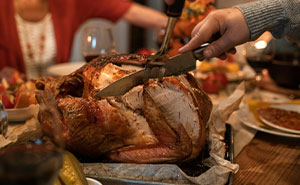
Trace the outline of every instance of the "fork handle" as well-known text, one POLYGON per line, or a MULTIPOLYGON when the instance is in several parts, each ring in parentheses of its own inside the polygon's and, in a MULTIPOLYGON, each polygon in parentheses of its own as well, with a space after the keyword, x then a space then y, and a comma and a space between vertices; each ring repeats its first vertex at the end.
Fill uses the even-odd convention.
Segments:
POLYGON ((167 11, 167 15, 171 17, 180 17, 185 3, 185 0, 175 0, 175 1, 172 5, 168 6, 167 11))

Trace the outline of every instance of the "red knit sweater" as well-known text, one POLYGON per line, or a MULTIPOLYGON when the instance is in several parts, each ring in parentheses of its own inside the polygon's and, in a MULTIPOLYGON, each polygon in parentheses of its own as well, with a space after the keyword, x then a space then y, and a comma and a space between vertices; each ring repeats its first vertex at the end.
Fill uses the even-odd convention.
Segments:
MULTIPOLYGON (((49 10, 51 13, 54 26, 55 37, 56 41, 57 53, 56 59, 57 63, 67 62, 69 59, 74 35, 80 25, 88 19, 97 17, 106 19, 114 22, 121 18, 131 5, 132 2, 124 0, 49 0, 49 10)), ((15 68, 24 73, 25 71, 24 62, 20 45, 16 26, 15 15, 13 0, 1 0, 0 3, 0 69, 6 66, 10 66, 15 68)))

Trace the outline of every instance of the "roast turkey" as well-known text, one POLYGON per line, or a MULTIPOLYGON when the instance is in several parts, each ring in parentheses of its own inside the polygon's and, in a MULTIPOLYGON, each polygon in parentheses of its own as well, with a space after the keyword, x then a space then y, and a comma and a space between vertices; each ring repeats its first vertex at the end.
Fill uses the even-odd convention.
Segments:
POLYGON ((37 80, 36 85, 41 91, 37 97, 40 107, 45 104, 58 110, 58 119, 51 118, 48 110, 40 109, 38 118, 45 134, 54 137, 53 131, 53 124, 58 124, 62 130, 66 148, 71 151, 91 158, 102 157, 118 162, 149 163, 176 163, 190 160, 196 158, 203 149, 206 142, 206 125, 210 116, 212 105, 210 98, 202 91, 197 82, 191 74, 177 76, 165 77, 161 80, 151 79, 147 83, 138 85, 122 96, 102 98, 94 97, 97 92, 116 80, 135 71, 139 68, 144 66, 147 59, 146 55, 130 54, 117 54, 109 56, 102 56, 85 65, 69 75, 56 78, 50 77, 37 80))

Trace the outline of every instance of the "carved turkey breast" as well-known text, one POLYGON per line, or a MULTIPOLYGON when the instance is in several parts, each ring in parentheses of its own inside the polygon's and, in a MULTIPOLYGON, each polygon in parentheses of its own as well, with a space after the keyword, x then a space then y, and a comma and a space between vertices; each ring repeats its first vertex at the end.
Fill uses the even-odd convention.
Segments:
MULTIPOLYGON (((200 88, 193 76, 189 74, 180 76, 164 77, 162 81, 151 79, 146 85, 142 84, 133 88, 123 96, 103 98, 95 97, 96 92, 118 79, 137 70, 145 64, 148 56, 133 54, 117 54, 98 58, 69 75, 57 78, 40 79, 36 83, 37 88, 43 91, 37 98, 40 104, 46 104, 52 96, 55 107, 59 113, 59 124, 63 131, 63 135, 67 149, 73 152, 90 157, 106 157, 113 161, 140 163, 176 163, 193 159, 199 155, 205 144, 206 138, 206 124, 209 118, 212 107, 211 100, 200 88)), ((40 109, 39 118, 43 131, 48 135, 53 137, 51 130, 54 123, 47 112, 40 109)))

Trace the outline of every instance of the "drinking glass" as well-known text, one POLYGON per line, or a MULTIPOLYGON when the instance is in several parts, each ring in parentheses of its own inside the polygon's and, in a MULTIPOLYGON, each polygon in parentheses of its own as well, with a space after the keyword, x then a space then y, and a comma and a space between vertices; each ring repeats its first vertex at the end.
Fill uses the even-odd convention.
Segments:
MULTIPOLYGON (((59 123, 60 121, 56 107, 51 97, 46 99, 44 97, 39 99, 45 103, 40 104, 39 111, 47 117, 49 122, 51 122, 51 128, 47 128, 48 132, 52 132, 55 137, 51 139, 44 136, 39 136, 24 142, 24 143, 16 145, 11 145, 0 149, 0 184, 7 185, 53 185, 58 176, 59 171, 62 165, 63 155, 64 142, 61 128, 59 123)), ((8 133, 2 135, 7 138, 8 133)))
POLYGON ((83 30, 82 37, 82 49, 82 53, 86 61, 87 62, 88 62, 100 55, 107 54, 109 54, 115 52, 115 44, 111 28, 104 28, 97 26, 93 26, 91 27, 87 27, 83 30))
MULTIPOLYGON (((244 45, 244 49, 243 53, 245 58, 246 58, 248 64, 253 68, 256 73, 255 80, 255 91, 257 91, 258 91, 261 84, 262 74, 263 70, 268 68, 275 55, 275 45, 272 38, 272 35, 267 32, 260 37, 260 38, 255 41, 249 42, 244 45)), ((259 94, 260 93, 256 92, 255 94, 259 94)))

